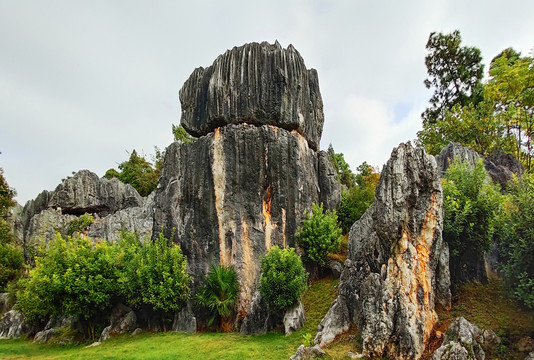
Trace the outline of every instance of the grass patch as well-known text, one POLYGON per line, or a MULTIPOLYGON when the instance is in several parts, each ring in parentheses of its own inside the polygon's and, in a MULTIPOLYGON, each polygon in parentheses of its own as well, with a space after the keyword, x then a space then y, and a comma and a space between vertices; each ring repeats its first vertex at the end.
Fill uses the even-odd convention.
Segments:
POLYGON ((488 284, 472 283, 463 285, 454 300, 451 312, 438 308, 438 315, 440 320, 439 329, 446 329, 457 317, 462 316, 482 329, 490 329, 496 332, 502 339, 502 344, 495 349, 489 358, 510 359, 524 359, 526 354, 518 352, 515 345, 520 338, 526 336, 534 337, 534 311, 524 308, 508 295, 504 288, 503 280, 494 278, 489 280, 488 284))
MULTIPOLYGON (((331 303, 335 299, 338 280, 327 278, 313 283, 304 294, 303 299, 307 320, 305 327, 289 336, 279 332, 273 332, 265 335, 245 336, 235 333, 226 334, 220 333, 213 333, 185 334, 169 332, 165 333, 146 333, 133 337, 126 335, 113 338, 96 347, 87 348, 83 345, 72 345, 64 346, 44 344, 35 344, 28 340, 23 339, 13 340, 0 340, 0 359, 163 359, 200 359, 205 360, 214 359, 248 359, 252 358, 271 359, 288 359, 303 342, 303 337, 307 332, 315 336, 319 322, 327 311, 331 303)), ((346 345, 337 342, 325 351, 334 359, 343 358, 349 350, 345 350, 346 345)))

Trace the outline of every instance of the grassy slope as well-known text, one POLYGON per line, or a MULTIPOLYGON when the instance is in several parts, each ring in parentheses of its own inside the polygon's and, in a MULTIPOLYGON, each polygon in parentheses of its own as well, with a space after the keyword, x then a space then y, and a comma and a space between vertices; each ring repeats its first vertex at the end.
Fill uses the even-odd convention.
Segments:
MULTIPOLYGON (((279 332, 273 332, 265 335, 251 336, 242 336, 238 334, 206 333, 192 335, 167 332, 169 333, 144 334, 134 337, 127 335, 109 340, 98 347, 86 348, 82 345, 76 346, 59 346, 34 344, 30 341, 22 340, 0 340, 0 358, 5 359, 122 359, 126 358, 131 359, 240 359, 260 358, 265 359, 286 359, 295 352, 297 348, 302 342, 304 334, 309 333, 315 335, 317 326, 329 307, 335 296, 337 280, 324 279, 313 284, 305 294, 303 300, 306 311, 307 322, 304 328, 290 336, 285 336, 279 332)), ((332 354, 336 359, 340 353, 346 354, 351 347, 347 344, 338 344, 332 348, 332 354)))

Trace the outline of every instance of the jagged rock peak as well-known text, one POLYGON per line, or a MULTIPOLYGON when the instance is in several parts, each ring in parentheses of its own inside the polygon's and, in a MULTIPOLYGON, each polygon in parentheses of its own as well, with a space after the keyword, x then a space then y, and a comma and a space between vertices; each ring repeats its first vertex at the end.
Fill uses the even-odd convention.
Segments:
POLYGON ((368 210, 352 227, 349 236, 349 251, 339 285, 339 295, 320 324, 315 342, 322 346, 334 340, 335 336, 349 329, 352 323, 358 324, 362 341, 363 356, 372 358, 385 356, 398 359, 420 359, 437 317, 434 307, 436 301, 446 307, 450 306, 448 248, 442 237, 442 192, 435 159, 420 149, 415 149, 408 143, 399 145, 392 153, 390 159, 383 169, 373 205, 368 210))
POLYGON ((180 98, 182 109, 181 125, 192 135, 201 136, 212 132, 218 127, 230 124, 248 123, 258 125, 270 125, 296 131, 303 135, 313 149, 318 150, 324 121, 323 105, 319 87, 317 72, 313 69, 306 69, 303 58, 291 44, 285 50, 277 41, 273 44, 263 43, 249 43, 232 49, 219 56, 210 67, 195 69, 180 91, 180 98))

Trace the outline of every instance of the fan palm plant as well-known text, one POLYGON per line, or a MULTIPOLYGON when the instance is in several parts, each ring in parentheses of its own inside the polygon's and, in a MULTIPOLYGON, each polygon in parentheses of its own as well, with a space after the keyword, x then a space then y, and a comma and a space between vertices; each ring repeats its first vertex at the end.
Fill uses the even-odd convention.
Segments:
POLYGON ((209 272, 206 275, 196 294, 196 302, 202 306, 206 307, 212 313, 208 323, 209 327, 218 316, 220 321, 219 326, 223 332, 229 332, 232 328, 232 316, 235 303, 237 299, 239 288, 237 275, 233 267, 219 265, 219 266, 212 265, 209 272))

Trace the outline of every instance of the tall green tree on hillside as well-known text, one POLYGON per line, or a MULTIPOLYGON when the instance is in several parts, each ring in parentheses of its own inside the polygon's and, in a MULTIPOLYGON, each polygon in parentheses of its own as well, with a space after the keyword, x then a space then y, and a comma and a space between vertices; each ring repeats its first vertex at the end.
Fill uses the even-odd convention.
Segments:
POLYGON ((333 148, 331 143, 327 151, 328 158, 333 167, 337 177, 338 181, 348 189, 352 188, 355 184, 356 180, 355 174, 351 170, 342 153, 336 153, 333 148))
POLYGON ((428 53, 425 59, 428 76, 424 83, 427 88, 433 89, 434 93, 430 100, 430 106, 422 115, 424 124, 431 124, 443 117, 446 110, 451 110, 455 104, 465 105, 471 102, 476 102, 477 90, 480 86, 480 82, 483 76, 483 68, 480 50, 474 47, 461 46, 461 37, 460 32, 456 30, 449 34, 431 32, 426 47, 428 53))

